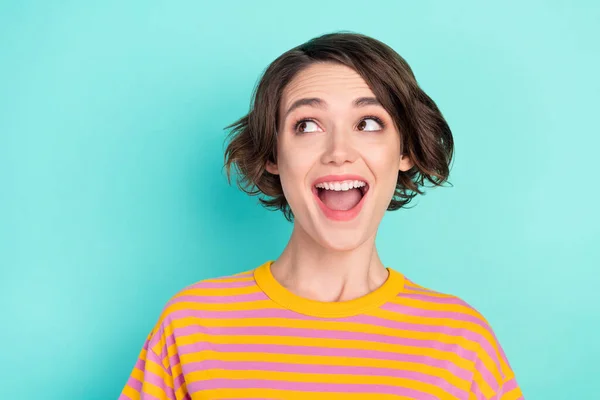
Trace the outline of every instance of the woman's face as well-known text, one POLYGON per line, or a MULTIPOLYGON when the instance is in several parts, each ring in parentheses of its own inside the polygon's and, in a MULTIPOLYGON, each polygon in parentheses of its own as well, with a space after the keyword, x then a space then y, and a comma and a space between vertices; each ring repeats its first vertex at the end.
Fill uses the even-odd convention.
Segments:
POLYGON ((296 225, 324 247, 336 250, 349 250, 357 247, 376 234, 377 228, 391 200, 396 187, 398 170, 408 170, 412 165, 409 159, 400 157, 400 137, 391 117, 377 101, 373 93, 362 77, 351 68, 333 63, 315 63, 297 74, 284 90, 280 104, 277 141, 278 157, 276 164, 269 163, 266 170, 280 176, 284 194, 293 212, 296 225))

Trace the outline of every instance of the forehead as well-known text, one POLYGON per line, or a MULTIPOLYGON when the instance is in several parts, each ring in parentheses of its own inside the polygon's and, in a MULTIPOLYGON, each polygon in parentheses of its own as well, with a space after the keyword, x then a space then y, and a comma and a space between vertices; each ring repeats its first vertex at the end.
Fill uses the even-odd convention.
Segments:
POLYGON ((301 71, 293 78, 283 90, 281 102, 281 106, 284 110, 293 102, 297 99, 305 97, 317 97, 333 101, 346 101, 349 103, 357 97, 375 96, 368 85, 360 75, 353 69, 344 65, 332 63, 314 63, 301 71))

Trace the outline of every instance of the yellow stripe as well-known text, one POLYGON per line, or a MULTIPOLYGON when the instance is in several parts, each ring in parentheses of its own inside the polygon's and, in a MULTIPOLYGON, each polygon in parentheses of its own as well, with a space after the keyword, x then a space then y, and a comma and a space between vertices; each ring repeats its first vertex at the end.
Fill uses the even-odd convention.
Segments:
MULTIPOLYGON (((179 338, 178 346, 200 342, 218 344, 243 344, 308 346, 318 348, 359 349, 381 351, 381 352, 419 355, 423 355, 442 360, 448 361, 453 363, 461 368, 469 370, 472 368, 472 362, 452 352, 443 351, 433 348, 422 348, 375 342, 355 340, 344 340, 321 338, 288 337, 253 335, 209 335, 201 333, 195 333, 195 334, 179 338)), ((177 351, 176 345, 171 345, 168 350, 169 354, 175 354, 177 351)))
POLYGON ((179 400, 184 399, 187 394, 187 387, 185 382, 182 383, 182 384, 175 393, 176 399, 179 400))
MULTIPOLYGON (((199 310, 200 311, 204 310, 211 311, 209 310, 222 311, 224 308, 232 310, 250 310, 258 308, 267 308, 274 305, 270 299, 260 300, 262 301, 233 303, 229 304, 225 303, 206 303, 190 301, 182 301, 172 302, 179 297, 186 295, 200 295, 213 296, 217 295, 232 296, 243 294, 249 294, 261 292, 257 286, 250 286, 252 287, 220 289, 186 289, 179 292, 171 298, 168 305, 162 311, 152 331, 148 336, 148 340, 159 331, 165 318, 175 311, 199 310)), ((172 330, 165 333, 168 335, 172 334, 172 330)), ((168 324, 165 329, 169 328, 168 324)))
POLYGON ((144 375, 143 371, 135 367, 131 374, 131 378, 132 377, 140 382, 143 382, 144 375))
POLYGON ((495 392, 484 379, 483 377, 477 368, 474 368, 473 380, 477 385, 479 387, 480 391, 485 397, 487 399, 491 399, 495 392))
POLYGON ((168 387, 173 388, 173 383, 169 381, 171 380, 167 378, 166 373, 162 367, 162 366, 158 364, 152 360, 146 360, 146 370, 152 373, 161 379, 168 387))
MULTIPOLYGON (((500 363, 501 368, 505 367, 498 347, 497 342, 491 332, 480 325, 473 322, 459 320, 448 318, 438 318, 415 316, 400 314, 384 310, 378 310, 369 314, 387 320, 398 321, 416 324, 459 329, 466 329, 483 337, 484 340, 491 345, 500 363)), ((497 380, 501 381, 501 375, 496 363, 480 345, 476 344, 475 350, 486 366, 495 376, 497 380)), ((487 322, 481 321, 485 324, 487 322)))
POLYGON ((431 296, 450 298, 452 297, 457 298, 457 296, 447 293, 440 292, 414 283, 405 282, 404 291, 403 289, 402 293, 418 294, 433 295, 431 296))
POLYGON ((272 308, 284 309, 271 301, 270 299, 261 300, 246 302, 224 303, 212 303, 190 302, 177 302, 169 305, 165 310, 165 314, 183 310, 186 311, 244 311, 250 310, 254 311, 262 309, 274 309, 272 308))
POLYGON ((516 400, 522 398, 522 392, 519 387, 515 387, 514 389, 502 395, 501 400, 516 400))
POLYGON ((239 276, 239 277, 236 275, 242 275, 245 273, 239 273, 241 274, 234 275, 228 278, 222 277, 223 278, 206 279, 199 282, 196 284, 207 283, 228 283, 243 282, 247 282, 254 281, 254 277, 253 275, 247 276, 239 276))
POLYGON ((406 282, 405 283, 404 289, 403 293, 407 291, 410 291, 415 293, 416 294, 429 294, 441 296, 446 297, 457 297, 451 294, 439 292, 434 290, 414 283, 406 282))
MULTIPOLYGON (((187 317, 178 320, 174 320, 172 324, 165 327, 166 335, 170 334, 174 328, 196 325, 212 327, 278 326, 295 328, 340 330, 364 333, 382 334, 395 337, 410 338, 420 340, 433 340, 452 345, 458 344, 468 350, 475 352, 481 360, 483 364, 495 378, 497 382, 501 382, 502 376, 495 362, 485 350, 476 342, 470 341, 460 337, 439 333, 432 333, 395 329, 355 323, 350 322, 297 320, 281 318, 206 319, 199 319, 195 317, 187 317)), ((365 348, 365 341, 337 340, 344 344, 343 348, 365 348)), ((238 338, 236 342, 230 343, 256 343, 257 336, 225 336, 220 338, 238 338), (239 341, 239 337, 245 337, 244 341, 239 341)), ((198 341, 198 336, 191 335, 178 338, 178 346, 194 343, 198 341)), ((492 339, 491 344, 500 362, 501 368, 506 371, 507 367, 499 353, 496 341, 492 339)), ((282 344, 297 344, 300 337, 282 337, 282 344)), ((306 338, 311 342, 310 346, 322 347, 323 339, 306 338)), ((265 336, 264 344, 274 343, 275 336, 265 336)), ((418 354, 430 354, 431 349, 423 349, 418 354)), ((217 336, 200 336, 205 340, 209 337, 214 341, 217 336)), ((390 348, 389 344, 384 344, 385 348, 390 348)), ((228 343, 226 340, 219 343, 228 343)), ((169 356, 173 355, 170 349, 169 356)))
MULTIPOLYGON (((279 327, 309 329, 338 330, 348 332, 379 334, 401 338, 409 338, 419 340, 432 340, 451 345, 458 345, 479 355, 483 363, 496 378, 500 382, 502 378, 494 361, 481 347, 479 343, 467 340, 460 336, 456 336, 443 333, 425 332, 397 329, 351 322, 301 320, 282 318, 254 318, 232 319, 220 319, 188 317, 172 322, 175 328, 201 324, 206 327, 279 327)), ((180 338, 180 345, 189 344, 185 336, 180 338)), ((287 338, 288 344, 294 344, 298 337, 287 338)), ((355 348, 362 348, 365 343, 361 341, 355 348)), ((323 339, 314 339, 319 342, 323 339)), ((346 343, 347 339, 342 341, 346 343)))
POLYGON ((129 386, 125 386, 125 387, 122 392, 122 394, 126 395, 130 400, 139 400, 140 398, 140 393, 136 390, 132 388, 129 386))
MULTIPOLYGON (((174 382, 176 378, 183 373, 181 363, 177 363, 177 364, 171 366, 172 375, 174 380, 174 382)), ((174 346, 169 347, 174 349, 170 350, 170 351, 174 353, 177 351, 176 350, 174 347, 174 346)))
POLYGON ((464 380, 454 375, 446 369, 417 363, 365 358, 309 355, 260 353, 222 353, 209 350, 205 351, 180 355, 181 362, 185 364, 207 360, 214 360, 235 362, 254 361, 293 364, 305 364, 337 366, 353 366, 383 368, 389 368, 395 370, 414 371, 418 371, 428 375, 444 379, 449 383, 463 390, 468 391, 470 384, 470 380, 464 380))
POLYGON ((476 310, 466 305, 453 303, 451 304, 439 303, 432 301, 420 300, 400 297, 392 300, 390 303, 426 310, 448 312, 455 312, 470 315, 487 323, 487 320, 476 310))
POLYGON ((188 296, 232 296, 250 294, 261 292, 257 286, 247 286, 243 287, 235 287, 213 288, 191 288, 183 290, 177 293, 173 298, 174 299, 185 295, 188 296))
POLYGON ((151 395, 161 400, 169 400, 167 395, 162 389, 147 381, 143 381, 142 393, 151 395))
MULTIPOLYGON (((162 324, 165 318, 175 311, 188 311, 192 310, 201 311, 238 311, 257 310, 265 308, 275 308, 284 309, 276 304, 269 299, 249 302, 223 303, 214 303, 186 302, 179 302, 171 304, 163 310, 159 319, 155 325, 154 331, 157 331, 162 324)), ((170 323, 164 326, 164 333, 163 337, 173 335, 173 327, 170 323)))
POLYGON ((168 355, 165 355, 165 357, 163 357, 161 361, 162 365, 166 371, 167 370, 168 370, 170 362, 168 355))
POLYGON ((439 398, 446 398, 451 397, 448 393, 438 386, 427 383, 405 378, 366 375, 334 374, 297 373, 291 372, 269 371, 267 376, 264 371, 211 369, 207 370, 191 372, 185 376, 188 383, 214 379, 235 379, 248 380, 250 379, 293 382, 340 384, 356 384, 387 385, 413 389, 436 396, 439 398))
POLYGON ((404 322, 416 324, 459 329, 467 329, 484 337, 488 343, 493 344, 495 340, 488 329, 486 329, 480 325, 469 321, 463 321, 451 318, 439 318, 420 316, 413 316, 405 314, 400 314, 390 311, 380 309, 368 314, 370 315, 390 321, 399 322, 404 322))
MULTIPOLYGON (((372 393, 338 393, 334 392, 320 393, 312 392, 308 393, 304 391, 288 391, 284 390, 261 388, 257 389, 245 388, 240 389, 220 389, 202 390, 200 394, 202 398, 211 399, 232 398, 263 398, 276 399, 299 400, 364 400, 365 398, 381 400, 414 400, 414 398, 395 395, 391 395, 372 393)), ((454 399, 450 395, 440 399, 454 399)))
MULTIPOLYGON (((181 328, 201 324, 205 327, 216 327, 220 328, 229 327, 264 327, 291 328, 332 331, 338 331, 369 334, 378 334, 401 338, 410 338, 420 340, 435 340, 443 343, 452 344, 469 343, 464 338, 443 333, 429 332, 422 332, 411 330, 398 329, 352 322, 328 321, 320 321, 280 318, 251 318, 229 319, 185 317, 172 322, 174 328, 181 328)), ((472 343, 470 348, 475 348, 472 343)))
POLYGON ((147 352, 146 348, 142 348, 138 357, 140 361, 141 360, 145 360, 147 356, 147 352))
MULTIPOLYGON (((162 336, 158 337, 158 338, 157 342, 150 349, 150 351, 153 352, 156 357, 161 357, 158 355, 162 354, 163 348, 165 347, 166 343, 166 336, 163 331, 162 336)), ((158 330, 157 333, 158 335, 158 330)))
POLYGON ((448 294, 432 292, 426 292, 413 290, 409 289, 404 289, 400 295, 401 296, 404 294, 415 295, 419 295, 428 296, 436 298, 456 298, 458 297, 448 294))

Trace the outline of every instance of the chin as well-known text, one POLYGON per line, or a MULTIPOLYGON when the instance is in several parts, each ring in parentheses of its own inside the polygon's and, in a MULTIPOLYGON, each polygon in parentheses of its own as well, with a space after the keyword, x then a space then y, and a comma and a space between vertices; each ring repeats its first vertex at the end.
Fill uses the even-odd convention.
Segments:
POLYGON ((324 248, 329 250, 342 252, 351 251, 360 247, 372 236, 369 231, 369 227, 364 226, 360 227, 360 226, 341 228, 336 228, 329 226, 314 226, 313 236, 313 240, 318 243, 324 248))
POLYGON ((346 252, 351 251, 359 247, 363 244, 365 240, 357 235, 358 236, 351 237, 322 238, 321 243, 323 247, 329 250, 339 252, 346 252))

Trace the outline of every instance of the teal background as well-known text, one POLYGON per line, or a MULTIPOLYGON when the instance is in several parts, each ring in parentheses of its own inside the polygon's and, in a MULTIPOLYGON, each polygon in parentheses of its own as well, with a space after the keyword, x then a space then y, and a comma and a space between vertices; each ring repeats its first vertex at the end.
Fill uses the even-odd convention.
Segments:
POLYGON ((251 92, 262 71, 276 56, 316 35, 342 29, 369 34, 392 46, 411 64, 422 86, 439 105, 455 134, 456 154, 450 179, 454 187, 436 188, 417 198, 412 209, 388 213, 382 224, 377 242, 383 261, 423 285, 461 296, 487 317, 506 351, 527 399, 597 399, 600 256, 598 165, 600 138, 598 125, 600 6, 595 1, 452 1, 253 1, 1 1, 0 5, 0 211, 1 399, 117 399, 146 337, 167 300, 181 288, 202 279, 247 270, 279 255, 292 229, 280 214, 267 211, 227 182, 222 170, 224 127, 248 111, 251 92))

